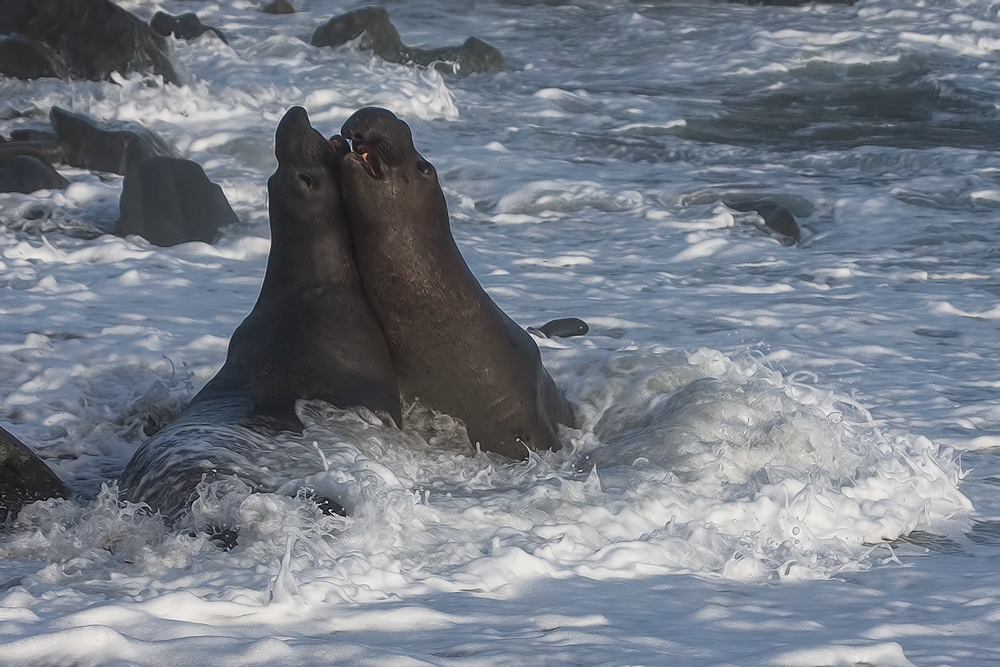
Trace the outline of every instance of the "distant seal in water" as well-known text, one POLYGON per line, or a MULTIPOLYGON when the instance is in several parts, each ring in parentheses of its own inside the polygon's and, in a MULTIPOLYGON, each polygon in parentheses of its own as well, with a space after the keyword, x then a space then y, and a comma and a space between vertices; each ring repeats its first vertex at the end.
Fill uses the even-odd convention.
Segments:
POLYGON ((723 203, 728 207, 741 212, 755 211, 762 217, 766 226, 778 235, 780 241, 785 245, 793 245, 801 240, 801 231, 792 213, 785 207, 773 201, 767 199, 754 201, 732 201, 724 200, 723 203))
POLYGON ((120 216, 116 224, 116 234, 123 236, 130 234, 140 235, 152 244, 165 247, 192 241, 213 242, 221 229, 239 221, 220 186, 210 181, 200 165, 187 159, 157 156, 129 165, 123 180, 120 201, 120 216))
POLYGON ((158 10, 151 18, 149 24, 153 31, 165 37, 172 35, 178 39, 191 40, 199 37, 206 32, 212 33, 225 43, 229 44, 222 32, 213 27, 202 24, 198 16, 193 12, 189 12, 175 16, 158 10))
POLYGON ((558 337, 563 338, 587 335, 589 331, 589 325, 584 321, 578 318, 568 317, 570 318, 559 318, 548 322, 538 327, 528 327, 527 332, 546 338, 553 338, 558 337))
POLYGON ((31 156, 19 155, 8 161, 0 162, 0 193, 14 192, 27 194, 44 189, 65 189, 70 182, 61 175, 48 163, 31 156))
POLYGON ((298 399, 318 399, 342 408, 363 407, 402 422, 399 390, 386 342, 367 300, 351 250, 350 232, 344 216, 338 184, 338 153, 347 153, 347 143, 340 138, 328 141, 311 126, 305 109, 294 107, 285 114, 276 131, 274 147, 279 166, 267 183, 272 246, 257 304, 231 337, 225 364, 192 401, 179 418, 140 447, 124 471, 121 482, 130 499, 148 503, 172 520, 184 511, 199 481, 233 475, 257 490, 272 491, 277 484, 274 467, 260 463, 274 447, 272 435, 282 430, 302 431, 302 425, 294 410, 298 399))
POLYGON ((4 429, 0 427, 0 521, 16 515, 25 504, 51 498, 70 498, 70 491, 56 475, 35 453, 4 429))
POLYGON ((354 242, 355 254, 366 293, 387 340, 403 396, 465 421, 470 440, 486 450, 514 458, 525 458, 529 450, 560 449, 556 424, 573 425, 572 408, 541 363, 540 353, 531 336, 508 317, 485 292, 465 262, 451 234, 446 203, 434 167, 416 151, 408 125, 385 109, 365 108, 352 115, 342 127, 343 137, 353 141, 353 151, 342 157, 341 188, 354 242))

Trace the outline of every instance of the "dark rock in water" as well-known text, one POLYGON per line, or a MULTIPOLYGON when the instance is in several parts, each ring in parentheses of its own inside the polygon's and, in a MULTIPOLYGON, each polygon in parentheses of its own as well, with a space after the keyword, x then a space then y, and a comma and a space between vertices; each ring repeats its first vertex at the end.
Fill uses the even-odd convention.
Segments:
POLYGON ((30 17, 33 10, 32 5, 34 0, 0 0, 0 34, 7 35, 23 32, 25 24, 30 17))
POLYGON ((38 456, 5 429, 0 428, 0 521, 16 515, 24 505, 35 501, 58 497, 67 499, 70 495, 70 491, 38 456))
POLYGON ((112 73, 149 72, 162 76, 165 82, 178 84, 182 83, 169 58, 165 39, 134 15, 109 0, 0 0, 0 31, 8 34, 16 32, 30 39, 43 42, 56 52, 65 64, 69 78, 89 80, 108 80, 112 73))
POLYGON ((150 27, 157 33, 165 37, 173 36, 179 39, 191 40, 200 36, 206 32, 210 32, 214 34, 225 43, 229 44, 222 32, 215 28, 202 24, 196 13, 190 12, 175 16, 159 11, 154 14, 149 23, 150 27))
POLYGON ((157 246, 170 246, 191 241, 213 242, 221 227, 237 222, 237 218, 220 187, 210 181, 200 165, 189 160, 164 157, 156 157, 131 165, 125 175, 120 200, 120 217, 116 225, 116 233, 120 235, 137 234, 157 246))
POLYGON ((801 231, 792 213, 785 207, 771 200, 744 201, 727 201, 722 202, 728 207, 738 211, 755 211, 762 217, 766 226, 778 234, 782 243, 786 245, 793 245, 801 240, 801 231))
POLYGON ((412 63, 424 66, 434 64, 437 69, 454 74, 492 72, 504 70, 504 60, 500 51, 487 43, 475 37, 469 37, 462 45, 455 47, 445 47, 434 49, 412 49, 411 58, 412 63))
POLYGON ((370 50, 383 59, 394 63, 427 66, 432 64, 442 72, 463 74, 504 70, 504 58, 499 50, 477 38, 471 37, 459 46, 424 49, 406 46, 402 42, 398 31, 391 23, 388 11, 380 7, 367 7, 332 18, 314 32, 310 42, 315 46, 337 47, 361 36, 359 47, 363 50, 370 50))
POLYGON ((7 193, 14 192, 27 194, 44 189, 62 189, 68 186, 69 181, 61 175, 48 163, 31 156, 21 155, 5 162, 0 162, 0 193, 7 193))
POLYGON ((68 78, 68 71, 61 57, 45 43, 19 35, 0 37, 0 75, 23 80, 30 80, 48 77, 64 79, 68 78))
POLYGON ((19 155, 31 156, 48 163, 62 163, 80 168, 124 174, 130 164, 156 156, 176 156, 175 152, 155 133, 137 124, 131 123, 102 124, 87 116, 70 112, 58 107, 51 107, 50 118, 55 132, 30 129, 21 129, 11 132, 11 140, 0 145, 0 162, 10 160, 19 155))
POLYGON ((853 5, 858 0, 726 0, 732 4, 756 5, 791 6, 800 6, 808 4, 824 4, 853 5))
POLYGON ((529 327, 528 332, 541 337, 550 338, 560 337, 562 338, 586 335, 589 331, 589 325, 584 321, 578 318, 559 318, 546 323, 537 328, 529 327))
POLYGON ((264 13, 273 14, 290 14, 295 13, 295 9, 288 0, 274 0, 259 10, 264 13))
POLYGON ((326 23, 317 28, 311 38, 311 44, 320 47, 326 46, 335 47, 340 46, 364 34, 360 46, 364 50, 373 50, 378 56, 391 62, 401 62, 403 46, 398 32, 389 19, 388 11, 380 7, 366 7, 332 18, 326 23))
POLYGON ((53 133, 30 130, 16 130, 11 133, 11 140, 0 144, 0 162, 5 162, 20 156, 30 156, 48 163, 65 163, 65 153, 58 139, 53 133))
POLYGON ((50 119, 64 154, 64 161, 71 166, 99 171, 107 171, 124 175, 132 164, 157 156, 176 157, 175 153, 155 132, 136 124, 118 124, 114 126, 104 125, 89 117, 53 106, 50 111, 50 119))
POLYGON ((19 128, 11 131, 11 141, 56 141, 58 140, 54 132, 28 128, 19 128))

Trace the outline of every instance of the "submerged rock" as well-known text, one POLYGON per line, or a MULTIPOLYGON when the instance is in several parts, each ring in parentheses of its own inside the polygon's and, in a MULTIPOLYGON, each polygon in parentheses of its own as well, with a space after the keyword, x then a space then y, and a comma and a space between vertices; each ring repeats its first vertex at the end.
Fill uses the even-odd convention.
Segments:
POLYGON ((190 12, 175 16, 158 10, 150 20, 149 25, 155 32, 165 37, 172 35, 178 39, 190 40, 199 37, 206 32, 212 33, 225 43, 229 44, 222 32, 215 28, 202 24, 196 13, 190 12))
POLYGON ((739 201, 723 200, 724 205, 732 209, 743 212, 753 211, 758 213, 763 219, 765 226, 776 233, 780 241, 785 245, 793 245, 801 241, 801 231, 792 213, 785 207, 771 200, 739 201))
POLYGON ((9 193, 13 192, 27 194, 44 189, 62 189, 68 186, 69 181, 55 170, 52 165, 35 157, 24 155, 19 155, 8 161, 0 162, 0 193, 9 193))
POLYGON ((189 160, 169 157, 155 157, 131 165, 125 175, 120 200, 120 217, 116 225, 116 233, 120 235, 137 234, 157 246, 170 246, 191 241, 213 242, 221 228, 238 220, 220 187, 210 181, 200 165, 189 160))
POLYGON ((311 39, 312 45, 337 47, 361 36, 359 47, 363 50, 370 50, 383 59, 394 63, 425 66, 432 65, 444 72, 465 74, 481 72, 492 72, 504 69, 504 59, 499 50, 475 37, 468 38, 462 45, 427 49, 412 47, 403 44, 396 28, 391 23, 388 11, 381 7, 367 7, 334 17, 315 31, 311 39))

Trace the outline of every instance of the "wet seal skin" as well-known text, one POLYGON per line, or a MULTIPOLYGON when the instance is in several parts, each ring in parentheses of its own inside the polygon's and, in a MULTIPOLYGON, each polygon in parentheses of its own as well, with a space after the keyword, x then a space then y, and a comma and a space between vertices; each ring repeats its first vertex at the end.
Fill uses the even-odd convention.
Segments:
POLYGON ((23 506, 32 502, 53 498, 70 498, 71 492, 52 470, 30 449, 5 429, 0 428, 0 522, 15 517, 23 506))
POLYGON ((311 45, 337 47, 361 36, 360 49, 370 50, 386 61, 401 64, 427 66, 434 64, 435 68, 446 73, 465 74, 502 71, 505 67, 503 57, 498 49, 475 37, 469 37, 462 45, 427 49, 408 46, 402 43, 399 33, 390 20, 388 11, 381 7, 366 7, 331 18, 328 22, 316 29, 311 39, 311 45))
POLYGON ((390 348, 394 366, 405 400, 415 400, 464 421, 472 444, 512 458, 525 458, 530 450, 559 449, 558 424, 573 425, 573 410, 544 367, 532 336, 510 319, 485 292, 465 262, 451 234, 447 206, 434 167, 415 150, 408 125, 385 109, 365 108, 352 115, 342 127, 343 136, 353 143, 353 151, 342 157, 341 185, 364 288, 390 348))
POLYGON ((268 204, 272 242, 259 300, 231 337, 225 364, 192 401, 180 417, 140 447, 124 471, 121 484, 130 500, 145 502, 172 520, 182 515, 203 476, 213 480, 233 475, 256 490, 273 491, 277 482, 259 459, 275 446, 272 435, 282 430, 301 431, 303 426, 294 409, 297 399, 318 399, 342 408, 362 407, 401 423, 400 393, 386 342, 367 300, 351 249, 351 241, 338 183, 338 154, 347 153, 347 142, 337 138, 329 142, 311 126, 305 109, 293 106, 280 121, 275 136, 276 172, 268 179, 268 204))

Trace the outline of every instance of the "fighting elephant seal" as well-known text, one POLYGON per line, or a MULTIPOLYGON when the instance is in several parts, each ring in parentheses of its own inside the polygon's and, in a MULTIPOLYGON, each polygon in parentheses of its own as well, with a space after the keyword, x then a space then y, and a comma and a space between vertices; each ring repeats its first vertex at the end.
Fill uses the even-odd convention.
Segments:
POLYGON ((414 399, 464 421, 470 440, 487 450, 515 458, 525 458, 529 450, 558 449, 557 424, 573 425, 572 408, 541 363, 540 354, 531 336, 510 319, 485 292, 465 262, 450 232, 448 209, 434 167, 415 150, 408 125, 385 109, 365 108, 352 115, 342 127, 343 137, 353 141, 353 151, 342 157, 341 187, 355 248, 355 254, 366 293, 388 343, 396 373, 405 399, 414 399))
POLYGON ((261 290, 256 305, 231 337, 226 362, 176 421, 142 445, 124 470, 121 482, 130 500, 146 502, 172 520, 181 515, 201 480, 235 476, 256 490, 272 491, 282 482, 281 467, 295 464, 280 457, 273 435, 282 430, 302 431, 302 425, 294 409, 298 399, 318 399, 342 408, 363 407, 401 422, 400 395, 386 342, 368 303, 352 256, 350 235, 341 204, 337 152, 347 152, 344 140, 327 140, 310 126, 305 109, 293 106, 280 121, 275 137, 278 168, 268 181, 271 247, 261 290))

